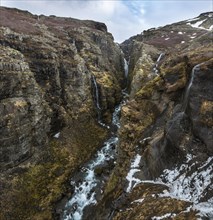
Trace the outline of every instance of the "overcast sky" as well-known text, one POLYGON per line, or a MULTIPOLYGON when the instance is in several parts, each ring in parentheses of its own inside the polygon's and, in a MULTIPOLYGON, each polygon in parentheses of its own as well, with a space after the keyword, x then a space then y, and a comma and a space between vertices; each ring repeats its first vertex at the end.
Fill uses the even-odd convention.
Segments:
POLYGON ((140 33, 144 30, 154 27, 162 26, 171 23, 195 17, 204 12, 213 11, 213 5, 212 0, 135 0, 12 0, 0 0, 1 6, 13 7, 29 11, 34 14, 52 15, 94 20, 103 22, 108 26, 108 31, 112 33, 116 42, 121 42, 136 34, 140 33))

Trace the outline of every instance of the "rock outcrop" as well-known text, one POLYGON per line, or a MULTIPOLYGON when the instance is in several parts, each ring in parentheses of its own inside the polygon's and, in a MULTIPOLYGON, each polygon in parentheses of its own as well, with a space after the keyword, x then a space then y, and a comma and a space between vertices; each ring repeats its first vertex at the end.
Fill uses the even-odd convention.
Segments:
POLYGON ((156 219, 160 218, 171 219, 197 219, 200 215, 203 219, 212 217, 212 209, 206 211, 205 207, 212 205, 212 174, 213 168, 211 164, 212 158, 212 142, 213 134, 211 113, 213 100, 212 86, 213 82, 212 67, 213 60, 212 39, 212 13, 205 13, 194 19, 176 23, 155 29, 155 28, 146 31, 125 41, 121 45, 129 65, 129 81, 128 88, 130 95, 129 99, 123 106, 121 112, 121 127, 119 133, 120 140, 118 148, 118 157, 116 166, 108 182, 102 204, 98 204, 96 219, 123 219, 156 219), (208 172, 210 181, 204 179, 208 172), (202 190, 198 190, 197 185, 201 185, 202 190))
POLYGON ((124 71, 123 66, 123 54, 119 46, 113 42, 113 36, 108 32, 105 24, 92 21, 84 21, 68 18, 60 18, 53 16, 33 15, 25 11, 0 7, 1 18, 0 23, 0 112, 1 116, 0 123, 0 162, 2 191, 1 196, 1 207, 8 207, 1 211, 0 219, 15 219, 40 218, 51 218, 50 204, 60 198, 65 189, 65 184, 68 180, 70 175, 84 162, 89 159, 104 140, 108 132, 105 125, 110 122, 114 106, 120 102, 124 71), (29 194, 27 198, 23 198, 25 194, 29 194), (18 199, 12 203, 13 197, 18 199))
MULTIPOLYGON (((197 219, 200 215, 202 219, 212 218, 213 152, 212 138, 213 132, 212 125, 213 95, 212 91, 213 77, 212 23, 213 13, 205 13, 193 19, 146 31, 125 41, 120 46, 113 42, 113 38, 103 23, 51 16, 33 15, 25 11, 0 7, 1 18, 0 23, 0 113, 0 189, 0 219, 58 219, 54 211, 55 203, 63 197, 70 197, 71 193, 65 195, 71 187, 67 184, 70 178, 97 150, 109 134, 107 127, 111 120, 113 109, 122 100, 122 90, 127 85, 124 70, 124 56, 129 64, 127 87, 129 95, 121 109, 121 119, 118 132, 117 161, 110 165, 111 175, 104 178, 105 185, 96 205, 85 211, 84 219, 112 219, 116 220, 127 219, 197 219)), ((101 178, 105 171, 100 165, 94 173, 101 178)))
POLYGON ((0 46, 1 50, 1 61, 0 66, 1 76, 1 86, 0 90, 1 98, 0 106, 1 122, 0 132, 1 134, 0 144, 1 148, 1 165, 7 168, 9 165, 13 166, 34 154, 34 148, 40 148, 47 143, 50 122, 51 110, 43 98, 44 94, 39 86, 36 82, 27 62, 25 60, 23 55, 18 51, 11 48, 0 46))

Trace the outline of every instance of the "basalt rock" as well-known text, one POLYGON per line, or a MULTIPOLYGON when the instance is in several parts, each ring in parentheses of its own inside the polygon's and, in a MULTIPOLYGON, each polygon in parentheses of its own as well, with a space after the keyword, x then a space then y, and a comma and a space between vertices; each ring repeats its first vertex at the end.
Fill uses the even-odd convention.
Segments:
POLYGON ((52 112, 47 103, 43 98, 44 94, 39 86, 36 82, 32 73, 23 55, 18 51, 8 47, 0 46, 1 50, 0 65, 0 71, 1 83, 0 92, 1 96, 0 107, 1 120, 0 125, 1 136, 0 143, 1 149, 0 158, 0 164, 1 168, 6 168, 9 166, 14 166, 31 156, 37 150, 46 144, 48 140, 48 134, 50 130, 50 121, 52 112))
MULTIPOLYGON (((212 36, 210 32, 211 26, 209 22, 212 18, 212 13, 205 13, 194 19, 176 23, 155 29, 151 29, 129 39, 120 44, 129 63, 129 82, 128 89, 130 93, 130 99, 122 106, 121 115, 121 126, 119 133, 118 160, 106 187, 102 202, 98 206, 94 219, 156 219, 160 218, 171 219, 197 219, 199 215, 196 209, 190 209, 193 205, 193 199, 183 202, 177 198, 175 200, 168 195, 160 198, 160 193, 155 193, 157 188, 163 191, 165 186, 161 184, 157 186, 156 180, 162 174, 165 169, 174 169, 183 164, 187 155, 193 155, 193 161, 199 171, 206 164, 205 168, 212 171, 212 166, 206 162, 206 157, 211 162, 212 150, 212 120, 210 116, 212 109, 212 100, 213 94, 210 90, 213 83, 212 74, 212 59, 213 51, 211 45, 212 36), (133 183, 139 181, 139 185, 127 193, 128 182, 126 178, 136 155, 141 155, 140 162, 133 177, 133 183), (198 64, 200 64, 192 80, 193 67, 198 64), (138 197, 135 192, 145 194, 138 197), (199 21, 200 27, 193 26, 199 21), (109 202, 113 200, 113 205, 109 202)), ((205 199, 198 198, 197 203, 205 201, 211 203, 211 190, 208 186, 205 199)), ((193 176, 197 171, 185 172, 185 176, 190 179, 189 184, 193 185, 193 176)), ((206 216, 212 217, 211 212, 202 216, 203 220, 206 216)), ((205 180, 201 178, 200 185, 204 184, 205 180)), ((193 195, 194 189, 189 189, 190 193, 193 195)), ((209 185, 213 184, 211 179, 209 185)))
POLYGON ((61 197, 66 190, 65 186, 72 173, 84 162, 88 160, 106 138, 108 132, 103 123, 109 124, 115 106, 120 102, 124 71, 123 66, 123 54, 118 45, 114 43, 112 35, 108 32, 105 24, 88 20, 82 21, 70 18, 61 18, 53 16, 33 15, 28 12, 15 9, 0 7, 0 47, 1 51, 0 60, 0 112, 1 116, 0 123, 0 168, 5 171, 1 174, 1 207, 9 207, 1 211, 0 219, 16 219, 17 215, 20 219, 51 218, 52 204, 61 197), (99 100, 95 97, 93 79, 95 77, 98 89, 99 100), (97 100, 100 104, 100 110, 97 109, 97 100), (12 203, 12 198, 18 198, 12 203))
MULTIPOLYGON (((65 184, 81 165, 91 157, 107 136, 108 131, 104 125, 109 123, 113 109, 121 100, 121 89, 126 85, 123 64, 123 54, 104 24, 92 21, 81 21, 69 18, 60 18, 53 16, 33 15, 28 12, 0 7, 0 48, 2 52, 0 57, 0 163, 2 172, 0 178, 2 191, 0 197, 1 219, 58 219, 59 217, 53 214, 53 207, 56 201, 61 199, 70 187, 65 184)), ((213 105, 212 82, 212 34, 210 34, 212 13, 205 13, 194 19, 176 23, 155 29, 148 30, 127 40, 120 45, 129 64, 128 86, 129 98, 122 106, 120 123, 117 162, 96 169, 96 175, 104 178, 113 169, 99 198, 99 202, 85 213, 85 219, 160 219, 197 219, 201 202, 210 204, 212 197, 212 111, 213 105), (172 181, 177 192, 172 194, 172 181), (132 175, 131 185, 127 178, 132 175), (181 189, 178 181, 185 184, 181 189), (195 65, 199 67, 193 72, 195 65)), ((208 212, 206 217, 213 217, 208 212)), ((205 220, 205 215, 200 217, 205 220)))

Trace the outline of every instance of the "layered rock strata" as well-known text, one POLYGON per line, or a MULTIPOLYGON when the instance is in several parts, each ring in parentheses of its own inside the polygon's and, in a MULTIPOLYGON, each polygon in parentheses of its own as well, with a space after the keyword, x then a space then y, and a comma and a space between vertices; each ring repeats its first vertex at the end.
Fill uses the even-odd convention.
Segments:
POLYGON ((129 83, 128 87, 130 95, 129 99, 121 109, 121 123, 119 149, 117 164, 108 182, 102 204, 98 204, 96 219, 156 219, 160 218, 171 219, 197 219, 200 215, 202 219, 211 218, 211 208, 206 214, 206 206, 210 207, 212 203, 212 164, 212 143, 213 133, 211 116, 213 99, 212 86, 213 82, 212 69, 213 57, 211 28, 212 20, 212 13, 205 13, 196 18, 155 29, 148 30, 123 42, 121 46, 129 63, 129 83), (178 188, 173 187, 171 178, 178 188), (202 190, 197 190, 197 185, 201 186, 202 190), (187 157, 193 158, 187 161, 187 157), (206 174, 210 180, 206 180, 206 174), (166 178, 163 173, 167 173, 166 178))
POLYGON ((0 7, 0 96, 0 151, 1 187, 3 191, 1 195, 1 205, 4 209, 0 218, 18 219, 52 218, 52 203, 61 197, 62 193, 65 192, 65 186, 71 174, 84 162, 89 159, 105 139, 108 132, 105 124, 110 123, 114 106, 120 102, 124 71, 123 66, 123 55, 118 45, 114 43, 112 35, 108 32, 105 24, 92 21, 84 21, 68 18, 60 18, 53 16, 33 15, 25 11, 0 7), (16 197, 17 201, 11 202, 16 197), (99 101, 99 108, 96 107, 99 101))

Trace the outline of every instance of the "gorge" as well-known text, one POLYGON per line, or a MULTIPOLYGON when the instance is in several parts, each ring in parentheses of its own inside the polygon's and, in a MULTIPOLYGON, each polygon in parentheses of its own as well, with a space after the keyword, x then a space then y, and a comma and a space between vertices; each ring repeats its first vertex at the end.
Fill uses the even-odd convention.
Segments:
POLYGON ((213 114, 213 59, 212 38, 213 12, 202 13, 196 18, 167 25, 163 27, 149 29, 119 44, 115 43, 105 24, 99 22, 52 16, 36 15, 16 9, 0 7, 0 170, 0 220, 45 219, 101 220, 184 219, 213 219, 213 114))

